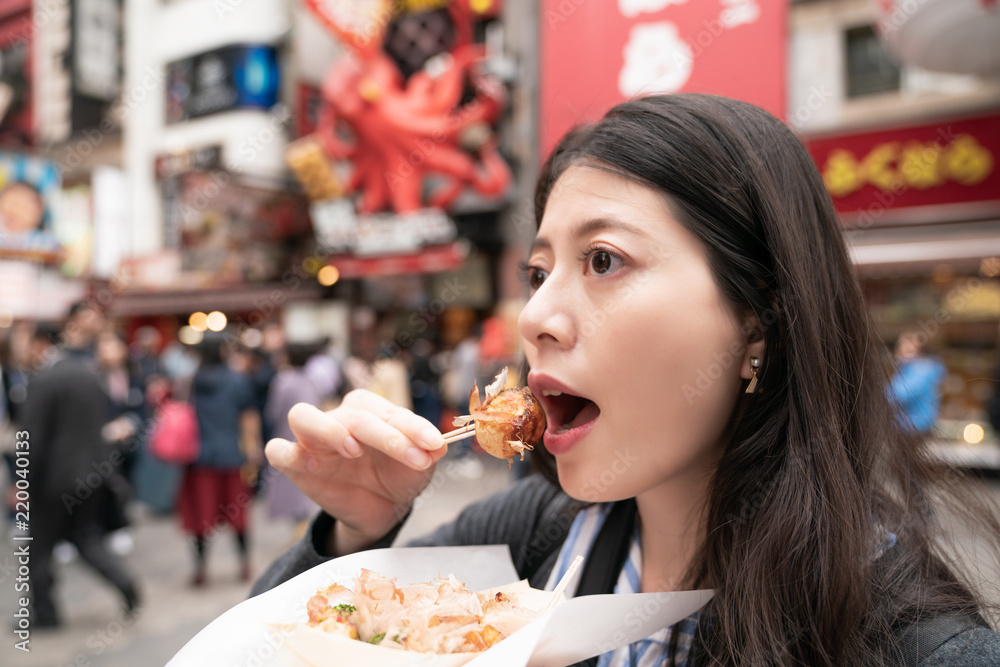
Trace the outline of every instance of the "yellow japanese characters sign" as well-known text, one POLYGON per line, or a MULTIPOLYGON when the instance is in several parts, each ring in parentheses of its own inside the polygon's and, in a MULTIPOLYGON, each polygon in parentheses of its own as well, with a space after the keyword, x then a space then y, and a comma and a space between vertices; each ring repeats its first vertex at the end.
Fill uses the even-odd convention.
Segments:
POLYGON ((933 205, 948 205, 975 202, 996 202, 1000 208, 1000 171, 996 163, 1000 150, 1000 115, 995 112, 987 115, 943 121, 929 125, 881 130, 858 134, 807 140, 807 146, 820 171, 837 210, 844 213, 933 205))
POLYGON ((886 142, 875 145, 866 155, 859 157, 849 150, 832 150, 822 168, 825 185, 834 197, 848 195, 868 183, 885 192, 907 188, 926 189, 941 185, 950 180, 963 185, 975 185, 985 180, 994 168, 994 155, 972 135, 960 135, 946 146, 933 142, 886 142))

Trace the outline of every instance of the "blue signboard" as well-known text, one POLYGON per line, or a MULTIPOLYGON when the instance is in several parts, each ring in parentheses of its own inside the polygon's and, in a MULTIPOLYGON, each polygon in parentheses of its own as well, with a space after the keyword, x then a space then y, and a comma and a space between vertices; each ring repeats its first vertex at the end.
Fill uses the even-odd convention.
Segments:
POLYGON ((269 45, 231 45, 169 63, 167 67, 167 122, 172 123, 231 110, 250 108, 267 109, 277 104, 280 85, 280 71, 276 47, 269 45))

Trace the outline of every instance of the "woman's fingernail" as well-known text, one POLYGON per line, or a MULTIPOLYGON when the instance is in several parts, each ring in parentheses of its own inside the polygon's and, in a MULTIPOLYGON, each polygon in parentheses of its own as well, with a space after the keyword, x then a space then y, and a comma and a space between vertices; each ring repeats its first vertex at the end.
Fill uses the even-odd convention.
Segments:
POLYGON ((287 447, 283 442, 276 440, 272 440, 268 444, 265 450, 265 455, 269 463, 276 468, 287 466, 289 457, 287 447))
POLYGON ((405 455, 407 460, 415 467, 422 470, 427 468, 431 463, 431 459, 423 450, 411 447, 407 450, 405 455))
POLYGON ((347 436, 343 442, 343 448, 346 455, 350 458, 357 458, 361 456, 363 452, 362 446, 356 439, 351 436, 347 436))
POLYGON ((442 435, 438 430, 431 426, 425 426, 420 432, 419 436, 420 440, 427 448, 432 450, 440 448, 444 443, 442 435))

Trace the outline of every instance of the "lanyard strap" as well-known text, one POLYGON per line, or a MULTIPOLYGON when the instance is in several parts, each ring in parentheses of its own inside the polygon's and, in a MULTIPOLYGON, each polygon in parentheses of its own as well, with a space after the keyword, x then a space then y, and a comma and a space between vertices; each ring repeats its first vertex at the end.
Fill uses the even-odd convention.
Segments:
MULTIPOLYGON (((575 596, 613 593, 616 584, 629 552, 637 508, 634 498, 617 502, 609 512, 601 528, 587 557, 575 596)), ((576 667, 596 667, 598 660, 597 656, 577 663, 576 667)))

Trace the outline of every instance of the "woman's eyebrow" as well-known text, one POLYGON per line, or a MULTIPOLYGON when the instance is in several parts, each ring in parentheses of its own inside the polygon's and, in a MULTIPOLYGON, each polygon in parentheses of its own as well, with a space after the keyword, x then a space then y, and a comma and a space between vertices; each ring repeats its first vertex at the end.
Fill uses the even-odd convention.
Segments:
MULTIPOLYGON (((588 219, 574 226, 570 233, 574 241, 608 229, 621 231, 653 240, 652 236, 646 231, 639 227, 615 218, 602 217, 588 219)), ((539 249, 552 251, 552 243, 543 237, 536 237, 531 246, 529 255, 539 249)))
POLYGON ((602 217, 589 219, 575 226, 572 231, 573 238, 576 239, 594 234, 601 231, 610 230, 622 231, 652 240, 652 236, 648 232, 641 228, 616 218, 602 217))
MULTIPOLYGON (((644 229, 615 218, 590 218, 574 226, 570 234, 575 242, 582 238, 609 229, 621 231, 643 237, 652 241, 653 237, 644 229)), ((552 250, 552 243, 544 237, 535 237, 528 252, 529 257, 537 250, 552 250)))
POLYGON ((552 247, 551 243, 545 238, 536 237, 533 242, 529 250, 529 256, 533 254, 538 250, 546 250, 551 251, 552 247))

